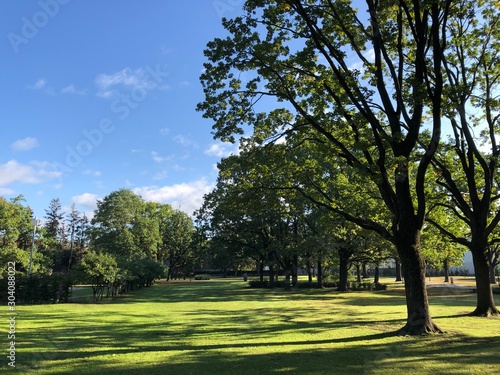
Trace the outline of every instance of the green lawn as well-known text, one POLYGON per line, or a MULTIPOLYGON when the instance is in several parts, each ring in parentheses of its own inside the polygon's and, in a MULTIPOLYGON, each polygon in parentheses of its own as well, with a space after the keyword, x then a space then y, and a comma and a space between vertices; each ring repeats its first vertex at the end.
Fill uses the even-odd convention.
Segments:
MULTIPOLYGON (((148 374, 191 374, 195 375, 214 374, 385 374, 492 374, 500 372, 500 318, 477 318, 463 316, 474 309, 475 295, 465 290, 429 287, 433 318, 447 334, 416 337, 393 337, 394 331, 404 325, 405 307, 402 286, 392 283, 387 291, 340 293, 330 290, 303 290, 287 292, 280 290, 255 290, 238 280, 203 281, 162 283, 117 299, 97 304, 81 303, 50 305, 18 306, 16 341, 17 349, 16 372, 26 374, 148 374)), ((2 370, 9 370, 5 358, 2 370)))

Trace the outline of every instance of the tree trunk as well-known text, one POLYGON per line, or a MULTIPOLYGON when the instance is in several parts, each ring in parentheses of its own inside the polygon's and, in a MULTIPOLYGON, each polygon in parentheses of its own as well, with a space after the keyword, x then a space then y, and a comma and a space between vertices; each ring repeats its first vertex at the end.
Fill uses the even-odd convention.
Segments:
POLYGON ((496 284, 495 271, 496 265, 490 263, 489 267, 490 269, 490 284, 496 284))
POLYGON ((288 291, 291 290, 291 271, 288 269, 286 269, 285 272, 285 287, 284 289, 288 291))
POLYGON ((430 315, 428 298, 425 281, 425 273, 426 267, 425 262, 420 252, 420 230, 414 220, 403 220, 395 231, 395 240, 397 249, 401 263, 404 280, 407 310, 407 324, 397 332, 403 335, 416 335, 428 333, 442 332, 438 326, 434 323, 430 315))
POLYGON ((275 284, 275 275, 274 268, 271 264, 269 267, 269 284, 270 288, 274 288, 275 284))
POLYGON ((449 282, 449 265, 448 258, 445 258, 443 262, 444 278, 445 276, 444 282, 447 283, 449 282))
POLYGON ((402 274, 401 263, 399 259, 400 258, 395 258, 395 264, 396 280, 394 281, 402 281, 402 274))
POLYGON ((308 279, 308 283, 311 284, 313 280, 313 271, 310 260, 308 257, 306 267, 307 267, 308 279))
POLYGON ((259 264, 259 279, 261 283, 264 281, 264 265, 263 261, 260 261, 259 264))
POLYGON ((374 275, 374 283, 377 284, 379 283, 379 266, 377 265, 375 266, 374 275))
POLYGON ((368 275, 366 262, 363 262, 362 265, 362 278, 368 278, 368 275))
POLYGON ((500 311, 496 308, 490 282, 490 271, 488 262, 485 251, 487 247, 478 245, 472 245, 470 249, 472 253, 475 274, 477 297, 477 305, 475 310, 470 314, 473 316, 479 316, 488 317, 492 315, 498 315, 500 311))
POLYGON ((292 278, 291 282, 293 287, 296 288, 298 288, 298 258, 297 254, 294 254, 292 260, 292 265, 291 274, 292 278))
POLYGON ((359 264, 360 263, 356 264, 356 274, 357 282, 360 283, 361 283, 362 279, 361 278, 361 268, 359 264))
POLYGON ((322 269, 322 261, 320 260, 318 260, 317 269, 317 277, 318 287, 321 288, 322 288, 322 269))
POLYGON ((339 278, 338 291, 347 291, 348 289, 348 261, 349 257, 345 255, 343 250, 339 248, 339 278))

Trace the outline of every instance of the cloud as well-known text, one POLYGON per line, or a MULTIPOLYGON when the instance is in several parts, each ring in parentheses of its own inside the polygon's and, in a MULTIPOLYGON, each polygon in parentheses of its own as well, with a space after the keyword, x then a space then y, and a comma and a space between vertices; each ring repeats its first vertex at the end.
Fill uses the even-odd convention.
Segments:
POLYGON ((79 90, 75 87, 76 86, 72 84, 70 85, 65 87, 61 89, 61 93, 64 94, 71 94, 82 95, 86 95, 86 90, 79 90))
POLYGON ((197 148, 198 146, 197 142, 193 140, 182 135, 178 135, 174 137, 173 136, 173 140, 178 143, 185 147, 190 147, 197 148))
POLYGON ((93 212, 97 207, 97 200, 100 199, 98 195, 89 193, 83 193, 83 194, 75 196, 72 197, 72 202, 81 207, 84 213, 89 211, 93 212))
POLYGON ((165 156, 160 155, 158 152, 154 151, 152 151, 151 154, 152 158, 155 162, 160 163, 172 160, 173 159, 173 155, 165 156))
POLYGON ((155 180, 160 180, 164 179, 168 177, 168 172, 164 170, 165 171, 161 171, 155 174, 152 179, 155 180))
POLYGON ((39 78, 33 85, 29 85, 28 88, 34 90, 41 90, 45 88, 46 88, 47 82, 48 82, 47 79, 43 78, 39 78))
MULTIPOLYGON (((155 81, 152 76, 151 70, 140 68, 133 70, 129 68, 125 68, 117 72, 110 74, 103 73, 98 75, 95 80, 95 83, 98 89, 97 96, 108 99, 117 96, 122 89, 130 90, 139 89, 143 90, 168 89, 168 85, 159 86, 159 84, 162 80, 162 78, 155 77, 160 81, 155 81)), ((162 73, 163 77, 166 73, 162 73)))
POLYGON ((169 128, 164 128, 160 129, 160 135, 165 136, 167 136, 169 134, 170 130, 169 128))
POLYGON ((38 141, 36 138, 30 137, 26 137, 28 138, 21 139, 14 142, 10 146, 13 151, 27 151, 32 149, 38 146, 38 141))
POLYGON ((102 172, 100 171, 88 169, 84 171, 83 172, 84 175, 88 175, 96 177, 98 177, 102 175, 102 172))
POLYGON ((11 195, 15 194, 15 191, 11 189, 5 188, 0 188, 0 195, 11 195))
POLYGON ((11 160, 6 163, 0 165, 0 186, 6 186, 13 183, 34 184, 49 180, 58 178, 62 176, 62 173, 56 169, 53 165, 47 162, 32 161, 29 165, 20 163, 15 160, 11 160))
POLYGON ((180 209, 190 215, 201 206, 203 202, 203 196, 208 193, 213 189, 214 185, 209 183, 204 177, 202 179, 190 182, 159 187, 157 186, 146 186, 133 189, 134 193, 140 195, 144 200, 162 203, 168 203, 172 205, 174 209, 180 209))
POLYGON ((204 153, 209 156, 215 156, 220 158, 227 157, 231 155, 238 155, 239 153, 239 146, 231 143, 223 142, 216 142, 218 143, 213 143, 208 147, 210 148, 206 149, 204 153))

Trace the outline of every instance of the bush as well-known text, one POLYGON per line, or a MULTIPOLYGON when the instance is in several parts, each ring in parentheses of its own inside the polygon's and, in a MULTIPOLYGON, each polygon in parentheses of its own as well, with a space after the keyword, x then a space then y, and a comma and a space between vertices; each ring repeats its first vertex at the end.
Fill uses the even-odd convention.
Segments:
MULTIPOLYGON (((68 302, 71 297, 71 288, 74 282, 70 274, 55 273, 51 275, 34 274, 30 276, 16 275, 15 288, 16 304, 28 303, 47 303, 68 302)), ((8 299, 8 279, 4 278, 0 280, 0 287, 2 292, 0 296, 0 300, 5 301, 8 299)))
POLYGON ((202 274, 198 275, 195 275, 194 278, 196 280, 210 280, 210 278, 211 278, 209 274, 202 274))

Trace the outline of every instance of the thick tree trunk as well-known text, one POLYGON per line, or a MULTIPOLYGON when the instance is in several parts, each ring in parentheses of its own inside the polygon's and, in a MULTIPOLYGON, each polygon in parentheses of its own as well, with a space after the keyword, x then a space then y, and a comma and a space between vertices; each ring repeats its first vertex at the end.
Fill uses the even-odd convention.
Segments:
POLYGON ((445 258, 443 262, 444 278, 445 276, 444 282, 447 283, 449 282, 449 267, 448 258, 445 258))
POLYGON ((379 266, 377 265, 375 266, 374 275, 374 283, 377 284, 379 283, 379 266))
POLYGON ((415 223, 411 220, 398 228, 395 232, 396 245, 401 262, 404 279, 407 309, 407 324, 397 332, 403 335, 416 335, 428 333, 442 332, 438 326, 434 323, 430 315, 428 298, 425 281, 425 273, 426 267, 425 262, 420 252, 420 230, 415 223))
POLYGON ((469 247, 472 253, 475 274, 477 297, 477 305, 475 310, 470 314, 473 316, 480 316, 487 317, 500 314, 499 311, 495 305, 490 280, 490 273, 489 266, 485 251, 486 247, 477 245, 469 247))
POLYGON ((259 264, 259 278, 260 282, 263 282, 264 280, 264 265, 263 261, 260 261, 259 264))

